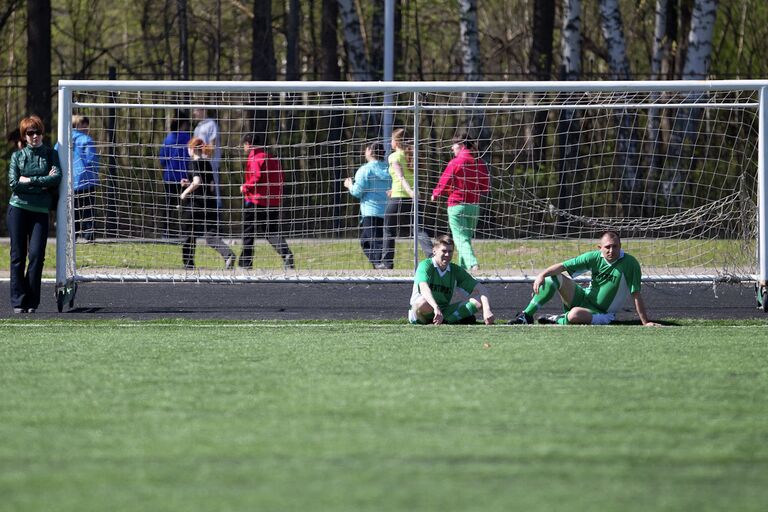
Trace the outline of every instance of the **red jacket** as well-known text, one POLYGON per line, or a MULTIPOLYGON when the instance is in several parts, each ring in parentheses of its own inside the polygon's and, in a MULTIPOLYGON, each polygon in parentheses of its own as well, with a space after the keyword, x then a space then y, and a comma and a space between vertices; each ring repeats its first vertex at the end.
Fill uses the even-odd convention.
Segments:
POLYGON ((261 206, 279 206, 282 200, 284 179, 282 167, 277 159, 265 152, 263 148, 255 148, 249 153, 245 171, 244 196, 246 202, 261 206))
POLYGON ((476 159, 468 148, 463 148, 455 158, 451 160, 441 176, 437 185, 431 194, 436 197, 443 195, 448 195, 448 206, 455 206, 461 204, 479 204, 481 194, 489 191, 489 175, 485 163, 480 159, 476 159))

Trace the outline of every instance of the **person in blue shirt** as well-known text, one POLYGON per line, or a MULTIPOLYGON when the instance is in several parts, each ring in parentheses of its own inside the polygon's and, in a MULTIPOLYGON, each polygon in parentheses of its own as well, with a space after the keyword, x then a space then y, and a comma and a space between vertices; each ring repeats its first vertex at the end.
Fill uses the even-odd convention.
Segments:
POLYGON ((190 122, 187 118, 186 114, 182 112, 179 117, 172 120, 169 133, 165 137, 159 155, 160 162, 163 168, 164 202, 164 227, 163 234, 164 238, 172 238, 181 236, 176 212, 179 205, 179 198, 183 189, 182 180, 189 180, 190 158, 187 149, 187 145, 191 139, 190 128, 190 122))
POLYGON ((384 217, 388 199, 387 192, 391 186, 391 178, 388 165, 384 158, 384 151, 381 143, 371 143, 365 147, 364 152, 366 163, 357 170, 354 178, 345 178, 344 185, 353 196, 360 199, 360 242, 363 252, 374 268, 380 269, 390 268, 382 261, 383 253, 384 217))
MULTIPOLYGON (((87 241, 92 241, 95 237, 94 221, 95 217, 95 190, 99 185, 99 158, 94 140, 89 134, 90 122, 88 117, 81 115, 72 115, 72 126, 73 130, 71 135, 72 147, 72 167, 71 171, 73 187, 75 229, 77 236, 81 237, 87 241)), ((59 149, 57 143, 54 149, 59 149)))

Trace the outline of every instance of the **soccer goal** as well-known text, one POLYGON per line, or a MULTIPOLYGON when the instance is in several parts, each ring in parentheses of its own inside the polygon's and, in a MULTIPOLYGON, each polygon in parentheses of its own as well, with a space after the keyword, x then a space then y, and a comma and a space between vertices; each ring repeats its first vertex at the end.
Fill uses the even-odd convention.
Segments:
POLYGON ((64 170, 57 224, 57 281, 64 302, 78 281, 198 281, 221 282, 288 281, 402 281, 411 279, 415 263, 425 256, 417 244, 418 233, 449 234, 445 201, 431 202, 431 192, 452 155, 451 140, 457 132, 467 132, 490 171, 491 190, 480 201, 480 216, 473 243, 480 267, 477 274, 486 281, 529 281, 544 267, 594 247, 596 237, 605 229, 620 232, 626 249, 639 258, 647 281, 766 282, 767 268, 765 230, 765 104, 767 81, 643 82, 442 82, 408 83, 63 81, 59 83, 59 150, 64 170), (214 232, 237 257, 242 253, 243 230, 252 221, 241 193, 247 156, 241 136, 256 133, 268 152, 279 160, 284 178, 281 202, 269 220, 257 220, 251 267, 240 267, 207 242, 205 232, 191 231, 174 179, 163 175, 170 131, 193 132, 198 121, 190 116, 196 110, 217 123, 219 154, 215 180, 214 232), (364 162, 363 149, 368 142, 384 140, 393 128, 404 128, 417 195, 411 218, 395 234, 394 269, 374 269, 360 246, 360 203, 343 185, 364 162), (72 115, 87 116, 99 159, 99 184, 84 191, 74 189, 72 115), (290 266, 272 243, 275 237, 284 240, 294 257, 290 266), (191 235, 196 242, 193 265, 185 264, 182 254, 191 235))

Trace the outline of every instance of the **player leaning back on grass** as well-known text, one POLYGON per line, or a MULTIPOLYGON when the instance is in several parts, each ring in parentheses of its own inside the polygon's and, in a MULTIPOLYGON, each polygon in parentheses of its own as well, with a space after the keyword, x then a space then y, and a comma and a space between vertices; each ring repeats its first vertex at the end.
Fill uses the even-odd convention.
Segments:
POLYGON ((539 323, 552 324, 583 324, 604 325, 614 321, 616 311, 624 304, 630 294, 642 324, 646 326, 659 326, 649 320, 640 290, 641 284, 641 269, 636 259, 622 250, 620 237, 616 232, 608 231, 601 236, 597 251, 591 251, 561 263, 554 264, 536 276, 533 285, 534 296, 527 306, 510 324, 533 324, 533 314, 558 293, 562 299, 566 312, 560 315, 544 315, 538 318, 539 323), (589 287, 585 289, 576 285, 572 279, 562 274, 567 271, 572 276, 587 271, 591 272, 591 281, 589 287))

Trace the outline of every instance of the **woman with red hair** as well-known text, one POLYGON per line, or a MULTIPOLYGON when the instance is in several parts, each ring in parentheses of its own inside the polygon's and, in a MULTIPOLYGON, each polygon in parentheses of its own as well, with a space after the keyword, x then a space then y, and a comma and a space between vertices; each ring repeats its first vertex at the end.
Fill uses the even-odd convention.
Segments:
POLYGON ((12 193, 9 202, 7 220, 11 246, 10 257, 10 287, 11 303, 14 313, 34 313, 40 304, 41 282, 49 224, 49 211, 55 208, 54 200, 61 178, 61 173, 58 153, 43 142, 44 124, 38 116, 29 116, 20 121, 20 132, 26 145, 12 154, 9 167, 8 182, 12 193))
POLYGON ((203 236, 207 244, 219 253, 224 260, 226 269, 232 269, 235 261, 235 256, 233 252, 218 235, 216 223, 216 201, 215 184, 211 164, 211 160, 214 150, 212 146, 207 144, 199 137, 194 137, 188 143, 188 152, 192 160, 190 173, 192 180, 184 179, 180 182, 183 190, 180 196, 180 206, 183 210, 183 217, 185 236, 182 246, 182 255, 183 263, 186 269, 195 269, 195 260, 196 240, 198 236, 203 236))

